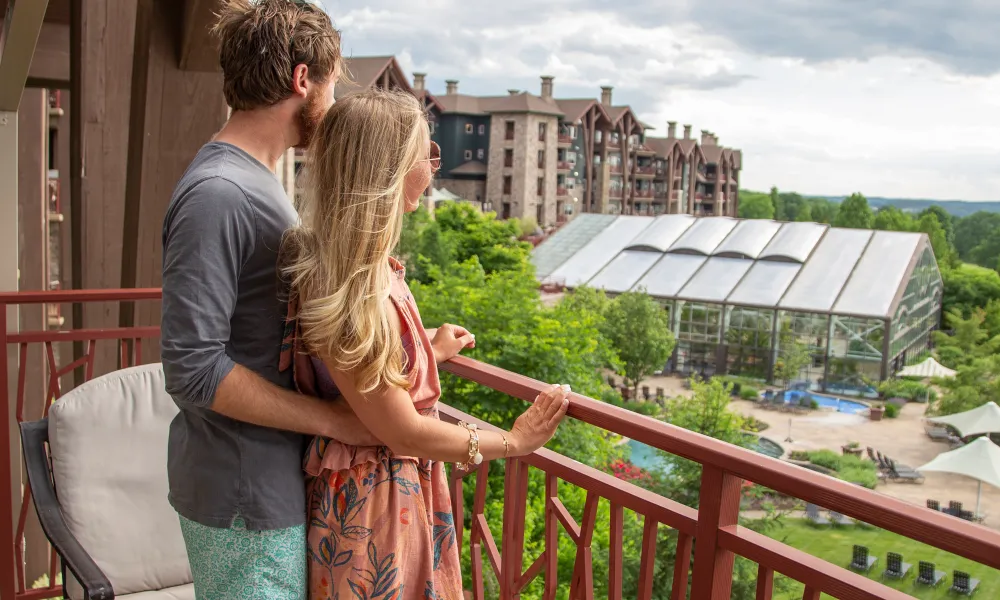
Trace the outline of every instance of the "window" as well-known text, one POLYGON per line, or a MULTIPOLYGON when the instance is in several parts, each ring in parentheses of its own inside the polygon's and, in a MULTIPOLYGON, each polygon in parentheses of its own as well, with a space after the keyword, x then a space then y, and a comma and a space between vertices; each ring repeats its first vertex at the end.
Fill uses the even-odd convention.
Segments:
POLYGON ((541 141, 545 141, 546 137, 546 123, 542 122, 543 123, 539 123, 538 132, 538 139, 541 141))
POLYGON ((508 202, 504 202, 502 206, 502 218, 506 220, 511 218, 511 204, 508 202))
POLYGON ((506 175, 503 179, 503 194, 509 195, 513 192, 511 190, 512 186, 512 176, 506 175))
POLYGON ((477 156, 478 160, 484 160, 484 149, 478 149, 477 152, 477 156))
POLYGON ((478 133, 480 136, 485 135, 486 131, 486 128, 484 124, 480 124, 478 127, 478 133))
POLYGON ((544 195, 545 181, 544 177, 539 177, 537 180, 537 195, 540 196, 544 195))
POLYGON ((470 123, 466 123, 465 126, 465 133, 468 134, 472 134, 473 132, 473 125, 470 123))
POLYGON ((513 167, 514 154, 513 149, 504 149, 504 167, 510 168, 513 167))
POLYGON ((537 164, 538 168, 544 168, 545 166, 545 154, 544 150, 539 150, 538 153, 538 157, 537 164))
POLYGON ((471 160, 473 156, 472 150, 465 150, 464 152, 464 156, 465 160, 471 160))
POLYGON ((543 203, 536 206, 536 221, 540 226, 544 224, 544 214, 545 212, 543 203))
POLYGON ((509 141, 515 139, 515 125, 514 121, 505 121, 505 139, 509 141))

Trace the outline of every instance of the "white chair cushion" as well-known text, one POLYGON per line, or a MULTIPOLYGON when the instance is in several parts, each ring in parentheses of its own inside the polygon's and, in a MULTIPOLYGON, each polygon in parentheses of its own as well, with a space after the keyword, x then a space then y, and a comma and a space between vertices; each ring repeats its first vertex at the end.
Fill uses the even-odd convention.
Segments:
MULTIPOLYGON (((166 392, 161 364, 124 369, 95 379, 72 390, 51 407, 49 417, 49 437, 53 476, 61 508, 70 530, 110 580, 116 596, 161 590, 191 583, 192 578, 177 515, 167 501, 167 444, 169 424, 179 410, 166 392)), ((80 585, 71 577, 67 577, 67 592, 74 598, 82 597, 80 585)))
POLYGON ((186 585, 155 591, 141 592, 124 596, 116 596, 116 598, 132 600, 195 600, 195 593, 193 584, 186 585))

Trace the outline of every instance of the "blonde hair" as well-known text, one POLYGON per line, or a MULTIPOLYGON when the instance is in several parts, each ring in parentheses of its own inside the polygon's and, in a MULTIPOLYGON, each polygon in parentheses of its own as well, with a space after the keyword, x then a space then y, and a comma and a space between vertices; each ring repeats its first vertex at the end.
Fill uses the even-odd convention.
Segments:
POLYGON ((301 224, 288 233, 285 240, 286 265, 283 270, 299 303, 298 315, 306 347, 340 370, 353 372, 359 390, 366 393, 388 386, 409 387, 409 380, 404 376, 402 342, 391 325, 387 305, 392 278, 396 276, 388 260, 400 237, 407 175, 422 160, 429 133, 422 107, 410 93, 368 90, 338 100, 324 117, 309 150, 306 193, 300 206, 301 224))

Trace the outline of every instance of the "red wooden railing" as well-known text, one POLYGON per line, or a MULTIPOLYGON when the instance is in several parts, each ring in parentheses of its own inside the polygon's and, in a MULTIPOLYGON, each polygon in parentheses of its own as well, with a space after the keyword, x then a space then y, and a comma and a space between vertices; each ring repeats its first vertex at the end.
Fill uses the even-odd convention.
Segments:
MULTIPOLYGON (((743 481, 753 482, 997 569, 1000 565, 1000 532, 929 510, 679 428, 574 393, 568 416, 701 464, 703 468, 698 511, 547 450, 505 461, 504 509, 499 546, 485 517, 487 468, 451 478, 451 492, 457 523, 464 523, 466 509, 470 510, 468 538, 472 559, 473 598, 484 599, 484 558, 500 584, 500 598, 513 598, 537 577, 544 576, 545 599, 555 598, 558 537, 563 530, 577 546, 570 597, 592 599, 595 576, 592 566, 593 535, 597 524, 598 501, 605 499, 610 502, 609 598, 651 598, 658 527, 664 525, 678 532, 670 598, 684 600, 690 584, 690 598, 720 600, 730 598, 734 557, 739 555, 758 563, 757 598, 770 599, 775 572, 805 583, 804 599, 817 600, 822 592, 845 599, 902 599, 910 596, 737 525, 743 481), (545 473, 544 549, 539 556, 525 557, 524 529, 529 471, 533 468, 545 473), (623 549, 623 515, 626 508, 644 517, 638 591, 622 591, 623 549), (559 499, 560 481, 587 491, 582 521, 577 522, 559 499), (472 507, 463 504, 465 478, 476 480, 472 507)), ((114 343, 122 366, 141 363, 140 340, 158 337, 158 327, 143 327, 7 333, 7 307, 13 305, 56 303, 104 303, 158 300, 159 290, 62 291, 0 294, 0 316, 5 334, 0 393, 18 421, 23 417, 27 346, 41 343, 47 353, 48 386, 44 408, 61 395, 60 380, 79 367, 85 368, 85 379, 94 376, 97 341, 114 343), (61 342, 85 342, 87 350, 81 357, 57 363, 53 346, 61 342), (17 395, 9 394, 9 350, 16 351, 17 395)), ((22 599, 50 598, 59 593, 54 585, 41 590, 26 590, 22 548, 24 525, 30 509, 30 490, 24 491, 15 529, 10 518, 0 518, 0 597, 22 599)), ((460 356, 442 367, 457 376, 530 402, 544 386, 541 382, 460 356)), ((11 469, 20 470, 19 457, 9 455, 0 460, 0 507, 12 511, 11 469)), ((492 426, 444 405, 441 415, 448 420, 465 419, 489 430, 492 426)), ((12 427, 0 427, 0 452, 9 452, 12 427)), ((467 534, 460 526, 457 539, 461 545, 467 534)), ((57 572, 54 559, 50 566, 51 576, 57 572)))

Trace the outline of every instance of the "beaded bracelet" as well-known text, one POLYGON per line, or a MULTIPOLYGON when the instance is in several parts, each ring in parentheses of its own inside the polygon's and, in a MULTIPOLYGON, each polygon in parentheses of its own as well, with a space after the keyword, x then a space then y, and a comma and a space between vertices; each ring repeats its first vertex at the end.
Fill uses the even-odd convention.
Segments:
POLYGON ((461 471, 467 471, 472 468, 472 465, 478 465, 482 463, 483 457, 479 450, 479 438, 476 424, 467 423, 459 420, 458 425, 467 429, 470 433, 469 448, 469 456, 466 463, 460 463, 456 464, 456 468, 461 471))

